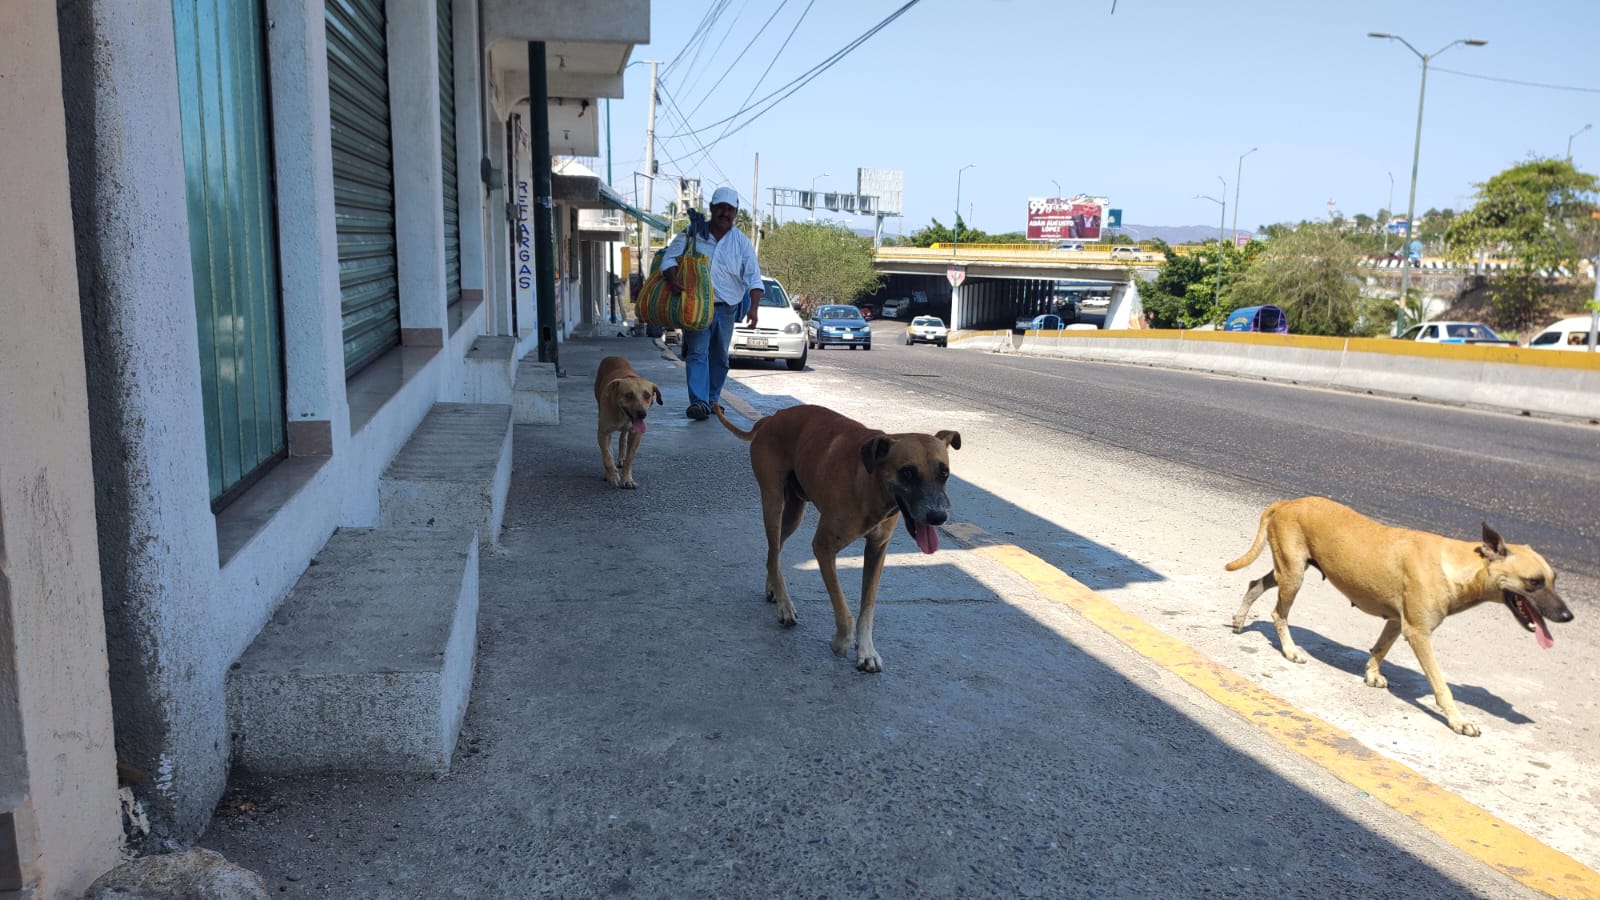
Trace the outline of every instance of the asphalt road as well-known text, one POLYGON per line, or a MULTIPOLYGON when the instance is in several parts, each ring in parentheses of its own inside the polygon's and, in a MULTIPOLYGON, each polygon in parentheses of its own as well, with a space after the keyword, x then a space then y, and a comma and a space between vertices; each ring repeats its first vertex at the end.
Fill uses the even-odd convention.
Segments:
POLYGON ((832 350, 811 353, 810 366, 963 403, 1101 445, 1108 456, 1156 458, 1190 468, 1200 477, 1253 485, 1284 498, 1315 494, 1332 497, 1390 524, 1475 540, 1485 520, 1511 542, 1533 544, 1561 572, 1600 578, 1600 427, 1151 367, 1025 357, 903 345, 903 323, 879 320, 872 351, 832 350))

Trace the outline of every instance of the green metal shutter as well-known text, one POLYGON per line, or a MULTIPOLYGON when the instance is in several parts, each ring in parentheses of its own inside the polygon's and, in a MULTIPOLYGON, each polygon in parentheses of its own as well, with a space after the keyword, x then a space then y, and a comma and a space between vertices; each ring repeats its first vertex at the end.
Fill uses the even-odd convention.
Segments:
POLYGON ((218 508, 286 452, 282 335, 264 39, 264 13, 258 4, 226 0, 173 0, 176 51, 191 256, 196 304, 210 497, 218 508))
POLYGON ((339 253, 345 368, 349 376, 400 341, 386 33, 384 0, 327 0, 325 10, 336 216, 339 253))
POLYGON ((460 231, 457 174, 456 119, 453 41, 453 0, 437 0, 438 51, 440 71, 440 121, 443 182, 444 246, 447 302, 454 304, 461 298, 460 231))

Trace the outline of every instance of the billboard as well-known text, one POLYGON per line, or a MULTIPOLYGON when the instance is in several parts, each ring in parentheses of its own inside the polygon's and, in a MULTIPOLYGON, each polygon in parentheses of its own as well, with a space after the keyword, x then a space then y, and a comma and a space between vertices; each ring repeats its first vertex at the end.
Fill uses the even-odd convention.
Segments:
POLYGON ((1054 241, 1070 239, 1092 241, 1100 240, 1108 199, 1080 196, 1073 198, 1029 198, 1026 234, 1027 240, 1054 241))

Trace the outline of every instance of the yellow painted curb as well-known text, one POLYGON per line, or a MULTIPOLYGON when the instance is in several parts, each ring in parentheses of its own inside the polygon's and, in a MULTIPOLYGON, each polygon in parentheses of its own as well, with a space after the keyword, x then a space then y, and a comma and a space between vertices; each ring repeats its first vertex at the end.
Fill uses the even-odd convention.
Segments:
POLYGON ((1070 607, 1092 623, 1240 715, 1287 747, 1383 802, 1485 864, 1536 890, 1558 897, 1600 897, 1600 874, 1486 811, 1432 783, 1410 767, 1377 754, 1339 728, 1301 710, 1112 603, 1038 557, 1015 545, 988 542, 987 536, 972 526, 956 526, 947 532, 981 556, 1001 564, 1031 583, 1042 595, 1070 607))

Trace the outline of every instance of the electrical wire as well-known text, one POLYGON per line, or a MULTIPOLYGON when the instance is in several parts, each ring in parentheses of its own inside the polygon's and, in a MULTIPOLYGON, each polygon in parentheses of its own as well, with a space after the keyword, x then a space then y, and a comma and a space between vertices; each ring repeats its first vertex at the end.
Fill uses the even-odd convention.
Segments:
POLYGON ((682 57, 701 42, 712 24, 726 5, 729 0, 712 0, 710 5, 684 45, 679 51, 660 71, 663 76, 674 67, 682 57))
MULTIPOLYGON (((747 44, 740 51, 737 58, 742 59, 790 0, 782 0, 773 12, 747 44)), ((689 113, 691 117, 697 113, 731 71, 733 67, 729 65, 718 79, 689 113)))
POLYGON ((709 130, 736 120, 761 104, 768 104, 735 128, 721 135, 710 146, 751 123, 806 84, 820 75, 921 1, 911 0, 876 25, 831 55, 784 86, 725 118, 689 132, 681 132, 665 136, 665 138, 677 138, 709 130))
MULTIPOLYGON (((721 58, 722 49, 730 35, 734 32, 744 12, 749 7, 747 3, 740 5, 739 10, 722 34, 715 47, 711 50, 709 63, 705 66, 695 66, 693 79, 685 87, 686 98, 700 82, 708 70, 717 68, 715 61, 721 58)), ((724 76, 730 67, 723 67, 724 76)))
MULTIPOLYGON (((752 86, 743 103, 748 108, 749 100, 756 92, 791 41, 794 35, 809 13, 816 0, 809 0, 805 8, 790 30, 783 43, 771 57, 765 70, 752 86)), ((712 144, 729 134, 728 129, 732 127, 730 123, 712 144)))
POLYGON ((1600 93, 1600 88, 1593 88, 1543 83, 1504 78, 1482 75, 1434 66, 1432 70, 1471 78, 1521 86, 1557 90, 1590 93, 1600 93))

